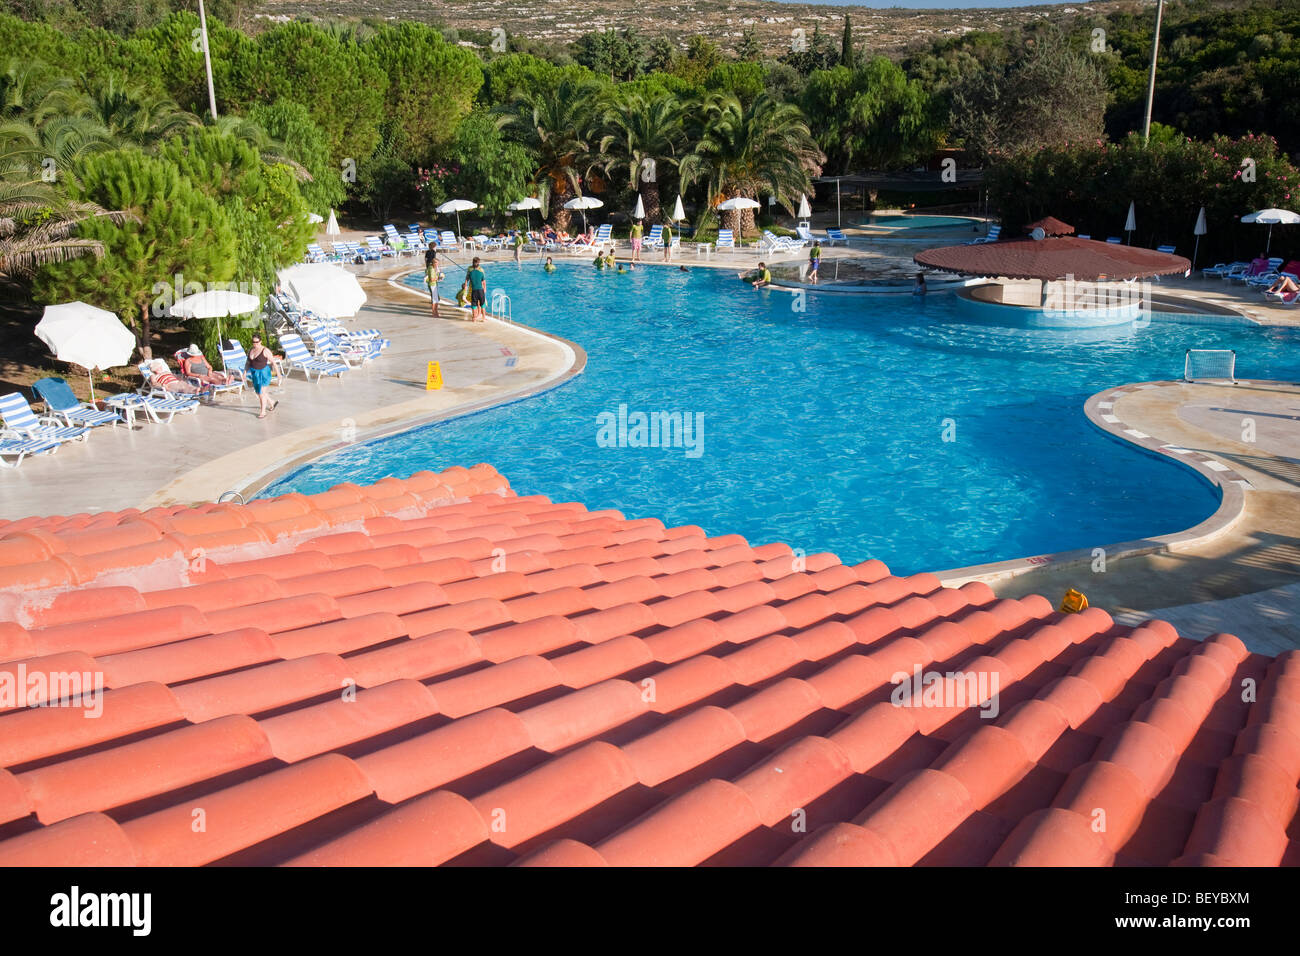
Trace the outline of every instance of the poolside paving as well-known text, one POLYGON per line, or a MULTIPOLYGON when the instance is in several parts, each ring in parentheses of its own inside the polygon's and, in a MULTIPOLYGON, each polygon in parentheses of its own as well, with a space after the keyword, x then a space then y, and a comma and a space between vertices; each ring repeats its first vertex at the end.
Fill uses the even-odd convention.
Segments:
POLYGON ((426 300, 387 284, 392 266, 361 278, 369 299, 350 327, 379 327, 394 343, 381 359, 345 373, 342 379, 308 383, 299 371, 271 393, 281 404, 263 420, 257 420, 258 403, 250 388, 243 399, 229 395, 190 414, 176 416, 170 425, 144 424, 131 431, 122 426, 98 429, 85 441, 66 446, 54 454, 34 457, 0 475, 0 517, 110 510, 137 506, 212 501, 225 492, 244 490, 284 460, 365 439, 407 423, 436 418, 528 393, 558 380, 570 370, 576 357, 564 343, 501 322, 469 323, 457 309, 444 307, 445 318, 432 320, 426 300), (445 385, 441 390, 425 391, 427 361, 439 360, 445 385))

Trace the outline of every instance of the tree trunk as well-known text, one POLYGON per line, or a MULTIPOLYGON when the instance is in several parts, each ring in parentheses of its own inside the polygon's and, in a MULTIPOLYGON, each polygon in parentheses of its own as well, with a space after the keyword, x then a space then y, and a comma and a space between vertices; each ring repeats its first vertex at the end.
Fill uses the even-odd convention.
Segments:
POLYGON ((151 337, 150 308, 148 304, 142 304, 140 316, 141 329, 140 344, 140 352, 143 361, 152 360, 151 337))
POLYGON ((551 200, 551 222, 554 229, 558 232, 568 232, 572 220, 572 211, 564 208, 564 204, 572 200, 575 194, 567 186, 563 193, 552 193, 551 200))
POLYGON ((752 234, 757 235, 757 229, 755 217, 755 210, 749 208, 745 208, 735 211, 739 217, 738 236, 741 238, 748 234, 752 234))
POLYGON ((658 181, 640 183, 640 193, 645 210, 646 221, 653 223, 659 222, 661 218, 661 208, 658 181))

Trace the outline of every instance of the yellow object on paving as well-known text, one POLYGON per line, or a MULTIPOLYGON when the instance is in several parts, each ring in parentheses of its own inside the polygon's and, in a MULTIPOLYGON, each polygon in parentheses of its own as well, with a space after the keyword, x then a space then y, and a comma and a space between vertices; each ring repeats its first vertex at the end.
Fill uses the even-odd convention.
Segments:
POLYGON ((1059 609, 1061 613, 1078 613, 1087 609, 1089 606, 1086 596, 1074 588, 1070 588, 1065 592, 1059 609))
POLYGON ((443 382, 440 367, 440 363, 436 361, 429 361, 427 368, 426 390, 437 390, 442 388, 443 382))

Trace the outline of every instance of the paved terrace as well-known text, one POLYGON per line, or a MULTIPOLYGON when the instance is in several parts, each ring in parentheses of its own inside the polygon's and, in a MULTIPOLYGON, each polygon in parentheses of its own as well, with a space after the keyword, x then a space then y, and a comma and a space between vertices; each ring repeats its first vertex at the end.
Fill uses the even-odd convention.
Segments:
POLYGON ((247 388, 243 397, 225 396, 193 413, 176 416, 170 425, 144 424, 97 429, 86 441, 67 445, 54 454, 32 457, 0 476, 0 517, 16 518, 34 514, 60 514, 211 501, 225 492, 263 484, 270 470, 288 460, 317 454, 326 448, 364 440, 411 424, 455 415, 545 389, 580 371, 586 355, 561 341, 501 322, 470 323, 461 311, 442 303, 442 319, 431 319, 427 299, 393 287, 384 277, 396 271, 390 267, 361 278, 369 300, 350 327, 378 327, 394 342, 381 359, 343 374, 342 379, 308 383, 298 371, 270 392, 281 404, 261 421, 255 395, 247 388), (440 360, 445 385, 441 390, 425 391, 427 361, 440 360))

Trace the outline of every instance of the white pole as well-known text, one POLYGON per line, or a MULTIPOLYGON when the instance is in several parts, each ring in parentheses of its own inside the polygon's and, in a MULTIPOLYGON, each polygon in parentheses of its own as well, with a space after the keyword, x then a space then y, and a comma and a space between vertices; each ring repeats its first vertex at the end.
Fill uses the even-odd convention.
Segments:
POLYGON ((214 121, 217 117, 217 112, 214 86, 209 47, 205 10, 203 0, 198 0, 198 6, 201 25, 202 41, 209 100, 210 112, 214 121))
POLYGON ((1164 0, 1158 0, 1157 12, 1149 72, 1146 106, 1143 127, 1143 134, 1144 144, 1149 141, 1149 134, 1153 104, 1159 42, 1159 37, 1162 19, 1164 0))
POLYGON ((837 177, 837 228, 842 228, 841 207, 841 180, 837 177))

